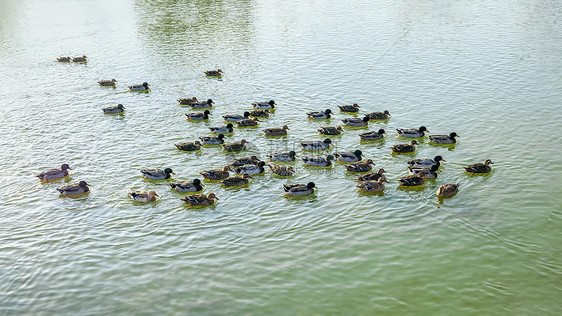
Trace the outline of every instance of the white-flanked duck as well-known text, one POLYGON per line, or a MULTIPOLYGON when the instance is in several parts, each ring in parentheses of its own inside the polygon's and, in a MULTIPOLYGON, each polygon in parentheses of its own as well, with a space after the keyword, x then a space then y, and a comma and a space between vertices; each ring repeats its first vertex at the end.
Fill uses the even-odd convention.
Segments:
POLYGON ((360 140, 363 141, 375 141, 382 140, 384 137, 385 131, 384 129, 380 129, 377 131, 372 131, 360 134, 360 140))
POLYGON ((200 137, 201 142, 202 140, 203 145, 211 146, 214 145, 220 145, 224 143, 224 134, 220 134, 217 136, 208 136, 200 137))
POLYGON ((240 174, 244 174, 255 175, 263 173, 264 171, 265 162, 261 161, 256 165, 254 164, 249 164, 240 166, 235 169, 235 173, 240 174))
POLYGON ((399 136, 400 137, 415 138, 419 138, 424 137, 425 133, 423 132, 429 132, 425 126, 422 126, 418 129, 397 129, 399 136))
POLYGON ((227 125, 214 127, 209 127, 211 133, 216 134, 230 134, 234 132, 233 125, 232 123, 228 123, 227 125))
POLYGON ((494 163, 489 159, 488 159, 483 163, 478 163, 472 164, 466 167, 465 168, 466 171, 473 174, 484 174, 488 173, 492 171, 492 169, 490 165, 494 163))
POLYGON ((333 136, 342 134, 344 131, 342 127, 340 126, 336 126, 338 127, 323 127, 319 129, 318 130, 319 133, 323 135, 333 136))
POLYGON ((56 189, 60 192, 61 196, 75 196, 90 192, 89 191, 88 185, 85 181, 81 181, 78 183, 67 185, 56 189))
POLYGON ((351 105, 346 105, 338 106, 341 112, 355 113, 359 111, 360 107, 360 106, 355 103, 351 105))
POLYGON ((380 177, 378 180, 364 181, 356 185, 357 188, 362 191, 367 192, 380 192, 384 191, 385 187, 385 183, 389 183, 385 177, 380 177))
POLYGON ((305 196, 314 193, 314 188, 316 187, 314 183, 315 182, 310 182, 307 184, 283 184, 283 188, 286 194, 286 196, 305 196))
POLYGON ((203 110, 204 109, 209 109, 213 107, 214 101, 211 99, 207 99, 209 100, 198 102, 196 102, 190 105, 192 108, 197 109, 203 110))
POLYGON ((249 174, 244 174, 240 177, 230 177, 225 179, 221 181, 222 185, 226 187, 238 187, 243 186, 248 184, 251 177, 249 174))
POLYGON ((337 152, 332 155, 340 162, 357 162, 362 160, 362 151, 360 150, 356 150, 352 152, 337 152))
POLYGON ((290 151, 288 152, 272 153, 267 155, 267 156, 270 160, 271 161, 288 162, 292 162, 295 161, 296 154, 295 151, 290 151))
POLYGON ((105 115, 106 114, 119 114, 124 113, 124 111, 125 107, 121 104, 117 104, 119 105, 105 108, 102 109, 105 115))
POLYGON ((383 111, 385 112, 372 112, 365 115, 367 117, 371 120, 385 120, 389 118, 391 116, 388 110, 383 111))
POLYGON ((371 159, 368 159, 364 162, 357 162, 346 165, 347 172, 348 171, 354 173, 359 173, 368 172, 372 170, 372 166, 376 165, 375 164, 371 159))
POLYGON ((326 111, 320 112, 313 112, 307 113, 308 119, 315 120, 323 120, 330 119, 332 111, 329 109, 324 110, 326 111))
POLYGON ((409 143, 411 144, 398 144, 392 147, 391 148, 393 153, 410 153, 414 152, 416 148, 415 145, 419 145, 417 141, 415 140, 413 140, 409 143))
POLYGON ((172 170, 171 168, 166 168, 164 169, 144 169, 140 171, 143 175, 143 179, 144 178, 152 180, 163 180, 171 178, 171 174, 175 174, 172 170))
POLYGON ((229 166, 225 166, 221 169, 204 170, 200 173, 205 179, 213 181, 220 180, 230 177, 229 176, 229 171, 231 171, 230 167, 229 166))
POLYGON ((128 193, 128 196, 135 201, 140 202, 151 202, 156 200, 159 196, 155 191, 133 191, 128 193))
POLYGON ((171 189, 181 193, 198 192, 202 191, 203 187, 201 183, 201 180, 197 179, 196 179, 189 181, 190 180, 184 181, 177 181, 170 183, 170 185, 171 189))
POLYGON ((347 128, 348 127, 367 127, 369 122, 369 118, 365 116, 366 117, 360 118, 345 118, 341 120, 347 128))
POLYGON ((310 167, 329 167, 333 164, 332 163, 331 161, 335 159, 332 155, 328 155, 326 158, 320 157, 303 157, 302 159, 304 163, 305 166, 310 167))
POLYGON ((274 110, 276 104, 274 100, 270 100, 270 101, 257 102, 253 102, 252 105, 255 109, 270 110, 274 110))
POLYGON ((447 198, 452 197, 457 193, 459 189, 460 183, 455 183, 457 184, 451 183, 453 184, 447 184, 441 185, 437 191, 436 195, 440 198, 447 198))
POLYGON ((115 83, 118 82, 114 79, 110 79, 112 80, 104 80, 98 81, 98 84, 101 86, 115 86, 115 83))
POLYGON ((438 144, 455 144, 456 142, 455 136, 456 137, 461 137, 455 133, 457 132, 453 132, 448 135, 430 135, 428 136, 431 143, 438 144))
POLYGON ((279 176, 284 177, 288 177, 294 175, 295 172, 292 166, 288 166, 273 164, 268 164, 269 168, 270 168, 271 172, 279 176))
POLYGON ((219 200, 215 195, 214 193, 210 193, 206 195, 202 194, 189 195, 179 199, 188 205, 193 207, 204 206, 208 206, 213 204, 215 200, 219 200))
POLYGON ((446 162, 443 158, 442 156, 438 155, 439 156, 435 156, 433 159, 427 158, 421 158, 412 160, 406 163, 410 166, 416 168, 429 168, 434 165, 438 166, 439 168, 441 161, 446 162))
POLYGON ((144 82, 144 83, 136 85, 129 86, 129 90, 132 91, 148 91, 149 89, 149 84, 146 82, 144 82))
POLYGON ((208 120, 210 114, 211 115, 212 115, 209 110, 205 110, 204 112, 188 113, 185 114, 187 118, 188 121, 201 121, 208 120))
POLYGON ((176 148, 182 151, 196 151, 201 149, 201 143, 198 141, 194 141, 196 142, 186 142, 178 144, 175 144, 176 148))
POLYGON ((270 137, 283 136, 287 135, 287 130, 289 130, 288 126, 286 125, 285 125, 281 128, 271 128, 265 129, 263 130, 265 135, 266 136, 270 137))
POLYGON ((329 138, 326 139, 322 141, 313 141, 301 142, 301 146, 306 150, 312 151, 325 150, 329 148, 332 142, 329 138))
POLYGON ((61 179, 66 177, 69 175, 68 170, 72 170, 69 166, 68 164, 62 164, 60 169, 52 169, 41 173, 36 176, 42 181, 47 181, 45 182, 61 179))
POLYGON ((224 118, 225 122, 236 122, 245 119, 249 118, 250 114, 251 113, 246 111, 243 115, 235 114, 230 114, 222 116, 224 118))

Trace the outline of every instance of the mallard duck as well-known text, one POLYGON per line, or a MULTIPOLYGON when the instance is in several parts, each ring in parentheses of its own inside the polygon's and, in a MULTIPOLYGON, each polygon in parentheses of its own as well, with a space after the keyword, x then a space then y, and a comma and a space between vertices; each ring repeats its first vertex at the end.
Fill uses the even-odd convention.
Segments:
POLYGON ((354 105, 347 105, 337 106, 339 107, 341 112, 345 112, 354 113, 358 112, 360 108, 360 106, 356 104, 352 104, 354 105))
POLYGON ((305 196, 314 193, 314 190, 315 186, 314 182, 310 182, 307 184, 283 184, 284 191, 285 191, 287 196, 305 196))
POLYGON ((418 129, 397 129, 397 131, 399 135, 399 137, 416 138, 420 138, 424 136, 425 135, 424 131, 429 132, 426 128, 425 126, 422 126, 418 129))
POLYGON ((141 84, 129 86, 129 90, 132 91, 148 91, 149 89, 149 84, 147 82, 143 82, 145 83, 141 84))
POLYGON ((191 192, 198 192, 203 190, 203 186, 201 184, 201 180, 197 179, 195 179, 191 181, 177 181, 170 183, 170 187, 174 190, 178 192, 184 193, 191 192))
POLYGON ((415 145, 419 145, 416 140, 413 140, 409 143, 411 144, 398 144, 392 147, 391 148, 393 153, 410 153, 415 151, 415 145))
POLYGON ((274 109, 276 104, 274 100, 270 100, 270 101, 258 102, 254 102, 253 101, 252 106, 257 109, 270 110, 274 109))
POLYGON ((346 165, 346 167, 347 171, 355 173, 366 172, 370 171, 375 164, 371 159, 369 159, 364 162, 359 162, 353 163, 346 165))
POLYGON ((466 171, 470 173, 488 173, 492 171, 492 169, 490 165, 494 163, 489 159, 488 159, 483 163, 478 163, 472 164, 466 167, 465 168, 466 171))
POLYGON ((239 127, 250 127, 257 126, 259 121, 257 118, 251 118, 253 119, 248 118, 247 119, 243 119, 238 121, 236 121, 236 123, 238 126, 239 127))
POLYGON ((224 143, 224 134, 220 134, 217 136, 210 136, 200 137, 200 139, 204 145, 219 145, 224 143))
POLYGON ((270 160, 271 161, 288 162, 292 162, 295 161, 295 157, 296 155, 295 151, 291 151, 287 152, 273 153, 267 155, 267 156, 270 160))
POLYGON ((117 104, 119 105, 105 108, 102 109, 105 115, 106 114, 114 114, 123 113, 125 108, 124 107, 122 104, 117 104))
POLYGON ((239 142, 224 144, 222 144, 222 146, 225 151, 234 152, 238 152, 243 150, 246 149, 245 143, 246 145, 246 141, 247 140, 243 139, 239 142))
POLYGON ((163 180, 168 179, 172 176, 169 174, 175 174, 172 170, 171 168, 167 168, 163 169, 146 169, 139 171, 143 174, 143 178, 146 178, 152 180, 163 180))
POLYGON ((424 185, 425 181, 425 174, 422 170, 416 175, 410 175, 403 177, 398 180, 400 186, 410 186, 408 187, 424 185))
POLYGON ((325 150, 329 148, 332 142, 330 139, 326 139, 323 141, 313 141, 301 142, 301 146, 306 150, 313 151, 321 150, 325 150))
POLYGON ((329 109, 327 109, 323 112, 313 112, 307 113, 308 119, 317 120, 319 120, 330 119, 332 111, 329 109))
POLYGON ((455 137, 461 137, 458 135, 454 132, 453 132, 448 135, 429 135, 430 142, 437 144, 452 144, 456 143, 456 141, 455 137))
POLYGON ((453 184, 447 184, 441 185, 437 191, 437 196, 441 198, 445 198, 454 196, 458 191, 460 184, 461 183, 453 184))
POLYGON ((327 135, 339 135, 343 133, 344 131, 342 127, 340 126, 336 127, 323 127, 319 129, 318 130, 320 134, 327 135))
POLYGON ((250 156, 252 157, 246 157, 237 159, 233 161, 230 165, 233 168, 240 167, 240 166, 252 164, 257 165, 262 161, 255 156, 250 156))
POLYGON ((62 56, 56 59, 58 60, 56 61, 61 62, 70 62, 72 58, 70 57, 62 57, 62 56))
POLYGON ((52 169, 41 173, 36 176, 37 177, 41 180, 44 181, 51 181, 60 179, 65 177, 69 174, 67 170, 72 170, 69 166, 68 164, 62 164, 60 170, 58 169, 52 169))
POLYGON ((384 112, 372 112, 365 115, 367 117, 371 120, 384 120, 388 119, 391 115, 390 115, 389 111, 385 110, 384 112))
POLYGON ((288 166, 272 164, 268 164, 269 168, 270 168, 271 172, 279 176, 285 177, 292 176, 295 172, 292 166, 288 166))
POLYGON ((240 166, 235 169, 236 174, 245 174, 254 175, 263 173, 264 171, 265 162, 261 161, 256 165, 254 164, 249 164, 240 166))
POLYGON ((368 133, 363 133, 359 135, 361 141, 375 141, 380 140, 384 138, 385 131, 384 129, 380 129, 376 132, 374 131, 366 132, 368 133))
POLYGON ((206 179, 215 181, 216 180, 221 180, 229 177, 229 171, 231 171, 230 167, 229 166, 225 166, 221 169, 205 170, 199 173, 206 179))
POLYGON ((224 72, 220 69, 216 69, 218 70, 213 70, 205 71, 205 75, 207 76, 214 77, 220 77, 223 73, 224 72))
POLYGON ((104 80, 98 81, 98 84, 101 86, 115 86, 115 83, 118 82, 114 79, 110 80, 104 80))
POLYGON ((186 142, 178 144, 175 144, 176 148, 182 151, 196 151, 201 149, 201 143, 198 141, 194 141, 196 142, 186 142))
POLYGON ((369 120, 370 119, 366 116, 361 119, 359 118, 345 118, 341 120, 344 124, 345 126, 350 127, 364 127, 368 126, 369 120))
POLYGON ((209 115, 212 115, 209 110, 205 110, 204 112, 188 113, 184 114, 186 115, 188 122, 189 120, 194 121, 200 121, 207 120, 209 117, 209 115))
POLYGON ((250 112, 244 112, 244 114, 242 115, 236 114, 232 114, 221 116, 224 118, 225 122, 236 122, 245 119, 249 118, 250 114, 250 112))
POLYGON ((354 180, 359 181, 376 181, 380 178, 385 176, 383 174, 387 172, 385 170, 381 168, 376 172, 370 172, 359 177, 354 180))
POLYGON ((87 56, 84 55, 80 57, 76 57, 72 58, 72 61, 78 63, 83 63, 87 62, 87 56))
POLYGON ((230 177, 225 179, 221 181, 222 185, 227 186, 225 187, 243 186, 249 183, 249 179, 252 177, 248 174, 244 174, 240 177, 230 177))
POLYGON ((322 157, 303 157, 302 159, 303 161, 305 166, 310 167, 329 167, 333 164, 331 161, 335 158, 331 155, 327 155, 326 159, 322 157))
POLYGON ((233 133, 234 129, 233 130, 233 125, 232 123, 228 123, 226 126, 210 127, 211 133, 218 134, 228 134, 233 133))
POLYGON ((195 97, 191 97, 193 98, 182 98, 178 99, 179 104, 182 105, 192 105, 198 102, 197 98, 195 97))
POLYGON ((282 136, 287 135, 287 130, 289 130, 288 126, 286 125, 285 125, 281 128, 272 128, 264 129, 264 132, 265 136, 282 136))
POLYGON ((429 168, 434 165, 435 165, 439 168, 440 164, 441 161, 445 162, 445 161, 442 156, 439 155, 434 157, 434 159, 426 158, 421 158, 412 160, 406 163, 410 166, 416 168, 429 168))
POLYGON ((214 200, 219 200, 215 195, 214 193, 210 193, 206 195, 205 194, 201 194, 189 195, 182 198, 180 200, 190 206, 206 206, 210 205, 214 203, 214 200))
POLYGON ((254 117, 263 118, 267 118, 269 117, 271 113, 270 114, 269 110, 255 110, 250 112, 250 116, 254 117))
POLYGON ((151 202, 156 200, 159 196, 155 191, 134 191, 128 193, 128 196, 135 201, 142 202, 151 202))
POLYGON ((385 177, 381 177, 377 180, 367 181, 362 182, 355 186, 360 189, 359 190, 367 192, 379 192, 384 191, 385 187, 384 183, 388 183, 387 179, 385 177))
POLYGON ((356 150, 352 152, 337 152, 333 154, 336 159, 340 162, 357 162, 362 160, 362 154, 361 150, 356 150))
POLYGON ((433 165, 430 167, 408 167, 409 173, 411 175, 417 175, 421 172, 423 172, 426 179, 433 179, 437 178, 437 171, 439 167, 437 165, 433 165))
POLYGON ((73 196, 83 194, 89 192, 88 184, 84 181, 81 181, 78 183, 67 185, 56 189, 60 192, 61 196, 73 196))
POLYGON ((207 99, 209 100, 198 102, 196 102, 190 105, 192 108, 197 109, 209 109, 213 107, 214 101, 211 99, 207 99))

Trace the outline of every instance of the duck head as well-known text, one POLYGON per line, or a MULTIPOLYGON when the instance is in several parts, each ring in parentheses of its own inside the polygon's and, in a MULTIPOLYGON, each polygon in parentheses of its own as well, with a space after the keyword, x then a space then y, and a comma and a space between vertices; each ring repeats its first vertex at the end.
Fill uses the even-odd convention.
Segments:
POLYGON ((484 164, 487 165, 494 164, 490 159, 487 159, 484 164))
POLYGON ((276 105, 275 101, 273 100, 271 100, 268 102, 269 106, 270 104, 273 108, 275 104, 276 105))
POLYGON ((244 139, 243 138, 240 142, 241 145, 243 145, 247 143, 248 142, 244 139))
POLYGON ((205 116, 212 115, 210 111, 209 110, 205 110, 203 113, 205 116))
POLYGON ((118 104, 117 107, 120 109, 125 109, 123 105, 122 104, 118 104))
POLYGON ((224 139, 224 134, 220 134, 216 137, 220 140, 224 139))
POLYGON ((429 132, 425 126, 421 126, 418 130, 420 132, 425 132, 423 131, 429 132))
POLYGON ((340 126, 339 125, 336 129, 340 132, 343 133, 344 131, 342 127, 340 126))
POLYGON ((323 112, 326 114, 330 114, 333 112, 329 109, 327 109, 323 112))
POLYGON ((367 116, 363 117, 362 121, 367 122, 371 121, 369 120, 371 119, 367 116))
POLYGON ((355 153, 353 154, 359 158, 361 158, 362 154, 362 151, 360 150, 356 150, 352 153, 355 153))
POLYGON ((79 184, 80 187, 85 188, 89 185, 84 181, 80 181, 79 184))
POLYGON ((326 159, 328 161, 334 160, 334 156, 332 155, 328 155, 326 159))
POLYGON ((215 102, 211 99, 209 99, 205 102, 208 104, 212 104, 215 102))
POLYGON ((293 158, 296 156, 296 152, 294 151, 290 151, 289 154, 290 157, 293 158))
POLYGON ((145 82, 141 85, 144 86, 146 88, 150 85, 146 82, 145 82))
POLYGON ((171 168, 165 168, 164 171, 164 173, 169 174, 175 174, 171 168))
POLYGON ((232 129, 233 128, 233 124, 231 123, 229 123, 225 126, 229 129, 232 129))
POLYGON ((391 116, 388 110, 385 110, 383 113, 389 116, 391 116))
POLYGON ((378 134, 386 134, 384 129, 379 129, 378 134))
POLYGON ((309 189, 313 189, 315 187, 315 183, 314 182, 310 182, 307 184, 307 188, 309 189))
POLYGON ((227 165, 228 166, 224 166, 222 170, 223 172, 227 172, 231 171, 230 167, 227 165))
POLYGON ((196 180, 195 178, 192 182, 195 186, 199 186, 201 183, 201 181, 200 180, 196 178, 196 180))
POLYGON ((281 128, 284 130, 289 130, 289 127, 286 125, 285 125, 281 128))
POLYGON ((442 156, 438 155, 439 156, 435 156, 433 160, 436 162, 437 162, 441 161, 446 162, 446 160, 444 160, 442 156))
POLYGON ((332 141, 330 139, 326 138, 323 142, 324 144, 328 144, 328 145, 332 143, 332 141))
POLYGON ((68 169, 72 170, 69 166, 68 164, 62 164, 61 166, 61 170, 64 171, 68 169))
POLYGON ((209 193, 206 197, 208 198, 206 199, 213 200, 219 200, 214 193, 209 193))
POLYGON ((449 134, 450 139, 451 138, 460 137, 456 132, 453 132, 449 134))
POLYGON ((412 145, 419 145, 419 144, 416 140, 412 140, 410 144, 410 145, 414 146, 412 145))
POLYGON ((246 118, 248 118, 250 115, 250 113, 248 112, 244 112, 243 116, 246 118))
POLYGON ((156 192, 152 190, 153 191, 148 191, 148 195, 154 197, 159 197, 159 196, 156 192))
POLYGON ((371 165, 375 165, 375 163, 370 159, 369 159, 365 161, 366 164, 371 165))
POLYGON ((257 165, 259 167, 264 167, 265 166, 265 162, 263 161, 259 161, 257 165))
POLYGON ((377 173, 381 175, 384 173, 386 173, 386 171, 385 170, 381 168, 382 169, 379 169, 377 173))

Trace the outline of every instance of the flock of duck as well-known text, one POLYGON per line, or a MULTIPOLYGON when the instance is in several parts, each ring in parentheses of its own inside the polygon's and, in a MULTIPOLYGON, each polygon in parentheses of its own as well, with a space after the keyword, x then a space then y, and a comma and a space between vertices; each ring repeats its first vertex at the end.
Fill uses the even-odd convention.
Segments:
MULTIPOLYGON (((296 173, 293 166, 281 164, 296 161, 296 151, 268 153, 268 164, 255 156, 240 158, 220 169, 204 170, 199 173, 207 182, 219 182, 226 187, 238 187, 248 185, 252 176, 264 173, 266 165, 273 174, 279 177, 290 177, 296 173), (230 176, 232 171, 238 176, 230 176)), ((258 126, 260 118, 266 118, 274 113, 277 105, 274 100, 252 103, 253 110, 240 114, 222 115, 226 125, 210 127, 211 136, 201 136, 198 141, 175 144, 178 150, 190 152, 201 150, 202 146, 221 146, 226 152, 240 152, 246 149, 247 141, 243 139, 238 142, 226 143, 225 137, 234 134, 234 126, 241 128, 258 126)), ((372 172, 374 162, 370 159, 364 160, 360 149, 350 152, 343 151, 323 156, 301 157, 305 167, 316 168, 330 168, 334 161, 344 164, 348 172, 361 175, 355 179, 359 183, 355 186, 361 191, 379 193, 385 190, 386 177, 384 168, 372 172)), ((446 161, 439 155, 432 158, 415 159, 408 162, 409 175, 398 179, 399 186, 405 188, 422 187, 428 179, 435 179, 441 163, 446 161)), ((171 189, 181 193, 191 193, 180 200, 191 206, 205 206, 213 204, 219 198, 213 193, 203 194, 204 186, 200 179, 181 181, 170 182, 171 189)), ((418 144, 417 140, 422 139, 429 132, 424 125, 418 128, 397 129, 398 136, 411 139, 410 143, 394 145, 391 149, 393 154, 414 153, 418 144)), ((178 99, 179 104, 189 106, 202 112, 186 113, 187 121, 208 121, 214 103, 211 99, 200 101, 195 97, 178 99)), ((345 128, 367 128, 370 121, 385 121, 391 117, 389 111, 366 113, 363 118, 345 118, 341 120, 345 128)), ((283 189, 286 196, 306 196, 314 193, 316 185, 313 181, 305 184, 284 184, 283 189)), ((90 192, 89 185, 84 181, 57 188, 62 196, 76 196, 90 192)), ((144 179, 157 181, 171 179, 171 174, 175 174, 171 168, 162 169, 145 169, 140 171, 144 179)), ((60 169, 51 169, 36 176, 42 181, 53 181, 68 177, 69 164, 63 164, 60 169)), ((307 141, 299 143, 303 150, 316 153, 330 149, 333 141, 327 138, 322 141, 307 141)), ((148 202, 157 200, 160 196, 154 191, 129 191, 128 196, 135 201, 148 202)), ((475 163, 464 168, 466 172, 472 174, 485 175, 490 173, 492 163, 489 159, 482 163, 475 163)), ((455 145, 458 135, 454 132, 447 135, 428 135, 430 143, 441 145, 455 145)), ((439 198, 453 197, 459 191, 459 183, 451 183, 440 186, 437 192, 439 198)), ((359 134, 361 142, 372 142, 381 141, 386 133, 384 129, 359 134)), ((287 135, 289 127, 285 125, 279 128, 267 128, 262 131, 266 137, 281 137, 287 135)), ((329 120, 333 113, 329 108, 323 111, 307 113, 308 120, 329 120)), ((329 136, 340 135, 345 130, 340 126, 329 126, 318 129, 319 134, 329 136)), ((338 106, 342 113, 357 114, 361 108, 358 104, 338 106)), ((122 104, 102 109, 105 114, 117 114, 124 113, 125 108, 122 104)), ((59 57, 56 61, 84 63, 88 61, 86 56, 80 57, 59 57)), ((145 82, 141 84, 129 86, 130 91, 150 92, 150 85, 145 82)), ((224 73, 219 69, 204 72, 207 77, 220 77, 224 73)), ((98 85, 114 87, 117 81, 114 79, 98 81, 98 85)))

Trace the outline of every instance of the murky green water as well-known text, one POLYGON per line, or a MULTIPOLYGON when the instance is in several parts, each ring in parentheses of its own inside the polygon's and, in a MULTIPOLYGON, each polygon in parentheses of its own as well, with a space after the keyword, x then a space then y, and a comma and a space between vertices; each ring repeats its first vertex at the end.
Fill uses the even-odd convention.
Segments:
POLYGON ((560 1, 338 1, 52 1, 0 1, 0 168, 0 314, 275 314, 558 315, 562 312, 561 189, 562 82, 560 1), (336 124, 347 115, 336 113, 330 123, 307 121, 304 113, 351 103, 361 104, 363 113, 388 109, 393 116, 387 123, 370 123, 370 130, 385 128, 390 135, 380 144, 359 144, 358 129, 333 139, 339 149, 360 149, 388 173, 389 183, 383 196, 360 196, 351 177, 340 164, 329 171, 309 170, 296 163, 297 174, 291 183, 314 181, 319 189, 314 197, 294 200, 284 198, 281 185, 287 181, 267 174, 255 177, 247 189, 225 189, 213 183, 206 186, 221 199, 215 207, 193 210, 185 207, 167 184, 143 181, 139 169, 172 167, 178 179, 193 179, 200 170, 220 167, 237 157, 295 148, 300 140, 321 139, 315 129, 336 124), (452 151, 423 142, 414 157, 443 156, 446 160, 438 179, 419 191, 396 190, 396 179, 406 174, 405 162, 413 156, 390 156, 390 147, 400 141, 393 129, 425 125, 433 133, 457 132, 462 138, 452 151), (257 129, 236 130, 230 140, 248 139, 251 148, 242 154, 228 155, 214 147, 192 154, 177 151, 173 144, 208 134, 208 127, 222 124, 221 114, 245 112, 252 101, 276 99, 279 109, 257 129), (72 166, 71 182, 85 180, 92 185, 92 193, 78 199, 60 198, 55 189, 65 182, 40 184, 34 174, 62 163, 72 166), (209 123, 188 123, 176 99, 193 96, 216 100, 209 123), (135 189, 154 189, 163 196, 160 201, 146 205, 130 202, 126 192, 135 189), (496 164, 488 177, 468 177, 461 167, 490 158, 496 164), (460 193, 439 205, 434 194, 439 184, 461 182, 460 193), (291 128, 286 138, 269 140, 261 135, 261 129, 286 125, 291 128), (58 64, 55 57, 88 55, 88 64, 58 64), (121 116, 103 116, 101 108, 123 103, 127 112, 121 116), (151 93, 128 93, 126 85, 149 81, 151 93), (220 67, 226 73, 221 80, 204 78, 203 71, 220 67), (116 78, 116 89, 99 87, 95 81, 116 78))

